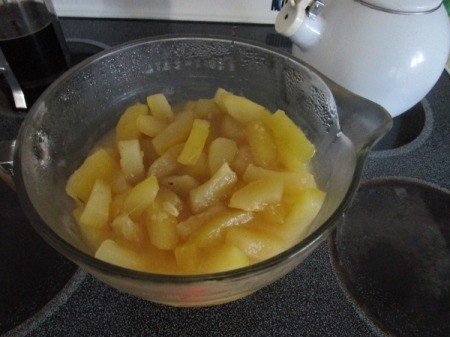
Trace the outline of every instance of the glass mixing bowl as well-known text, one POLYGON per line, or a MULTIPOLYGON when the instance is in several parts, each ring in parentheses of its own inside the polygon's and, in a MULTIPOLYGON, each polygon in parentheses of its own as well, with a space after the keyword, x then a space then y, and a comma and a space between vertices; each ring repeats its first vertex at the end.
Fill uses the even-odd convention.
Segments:
POLYGON ((120 290, 147 300, 177 306, 202 306, 222 303, 243 297, 275 281, 299 265, 339 222, 357 188, 366 156, 372 146, 389 130, 392 121, 388 113, 378 105, 358 97, 334 84, 306 65, 286 53, 242 40, 213 37, 174 36, 140 40, 113 48, 84 61, 66 73, 47 89, 34 105, 24 121, 15 144, 13 169, 15 185, 23 208, 37 232, 58 251, 100 280, 120 290), (173 102, 212 97, 218 87, 249 98, 273 111, 283 109, 317 147, 313 163, 319 186, 328 193, 325 203, 314 222, 309 236, 289 249, 267 260, 244 268, 214 274, 178 276, 144 273, 126 269, 95 259, 82 241, 72 214, 74 203, 65 193, 65 185, 68 177, 82 162, 95 143, 116 124, 125 107, 138 101, 145 102, 145 97, 152 93, 162 92, 173 102))

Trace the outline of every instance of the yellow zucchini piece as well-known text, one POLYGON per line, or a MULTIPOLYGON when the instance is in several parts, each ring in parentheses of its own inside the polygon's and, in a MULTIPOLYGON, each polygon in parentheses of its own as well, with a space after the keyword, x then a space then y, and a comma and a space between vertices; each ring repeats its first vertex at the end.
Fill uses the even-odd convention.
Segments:
POLYGON ((171 107, 164 94, 159 93, 157 94, 151 95, 147 97, 147 104, 150 109, 151 114, 154 116, 161 119, 173 119, 174 115, 171 107))
POLYGON ((185 239, 193 232, 202 226, 208 221, 214 217, 229 210, 223 203, 218 203, 206 209, 200 213, 192 215, 188 218, 186 220, 182 221, 177 224, 177 230, 180 238, 185 239))
POLYGON ((111 224, 111 227, 115 233, 121 236, 127 240, 134 242, 139 243, 143 241, 145 237, 144 231, 142 229, 139 224, 134 221, 126 214, 121 214, 114 219, 111 224))
POLYGON ((249 259, 246 254, 237 247, 223 244, 216 247, 207 250, 203 252, 201 259, 200 265, 198 269, 201 273, 213 273, 226 271, 240 268, 248 266, 250 264, 249 259))
POLYGON ((122 213, 122 210, 124 202, 127 197, 128 193, 128 191, 126 192, 112 195, 112 200, 110 206, 110 219, 114 219, 122 213))
POLYGON ((100 179, 105 182, 110 182, 116 174, 119 169, 118 165, 112 156, 104 149, 99 149, 86 158, 82 165, 70 176, 66 185, 66 191, 68 195, 75 199, 85 202, 87 201, 91 192, 93 186, 96 180, 100 179))
POLYGON ((113 194, 121 194, 129 190, 132 186, 128 180, 127 179, 124 173, 120 170, 119 169, 111 180, 111 190, 113 194))
POLYGON ((187 196, 191 190, 199 186, 199 182, 191 176, 187 175, 178 175, 166 177, 161 179, 160 184, 168 188, 183 197, 187 196))
POLYGON ((277 147, 275 142, 269 130, 263 123, 259 121, 255 121, 247 126, 246 130, 248 142, 250 147, 250 150, 254 163, 259 166, 266 167, 272 167, 276 165, 277 159, 277 147))
POLYGON ((235 141, 233 140, 221 137, 218 137, 211 142, 208 148, 208 160, 209 168, 212 175, 225 163, 231 164, 235 157, 238 152, 238 147, 235 141))
POLYGON ((308 235, 311 229, 310 225, 319 212, 326 197, 326 193, 318 189, 313 188, 311 189, 306 189, 298 196, 280 229, 280 233, 284 239, 292 243, 298 242, 299 241, 308 235))
POLYGON ((187 140, 184 145, 183 149, 177 159, 181 164, 188 165, 195 165, 197 162, 203 150, 207 138, 209 133, 210 122, 206 120, 198 119, 194 119, 191 131, 187 140))
POLYGON ((174 121, 172 122, 152 140, 155 149, 158 154, 161 155, 173 146, 186 141, 190 133, 194 119, 193 114, 191 110, 187 110, 177 115, 174 121))
POLYGON ((147 230, 151 243, 156 247, 163 250, 173 250, 177 246, 178 240, 177 225, 177 221, 176 217, 166 212, 163 208, 159 203, 154 203, 146 212, 145 223, 146 221, 147 230))
POLYGON ((141 150, 139 141, 136 139, 131 140, 118 141, 118 148, 120 155, 120 164, 122 171, 125 175, 126 179, 133 183, 142 180, 145 174, 143 159, 144 154, 141 150))
POLYGON ((232 94, 228 94, 222 96, 222 101, 228 114, 232 116, 236 120, 242 124, 247 125, 251 122, 264 119, 270 116, 270 112, 262 106, 242 96, 237 96, 232 94))
POLYGON ((84 205, 81 205, 73 211, 73 215, 79 226, 81 236, 83 240, 91 251, 92 253, 96 253, 95 252, 103 241, 112 237, 113 234, 109 228, 110 227, 101 228, 97 228, 89 226, 83 225, 80 221, 81 214, 82 214, 84 209, 84 205))
POLYGON ((142 115, 138 116, 136 121, 137 129, 142 133, 150 137, 155 137, 169 125, 169 120, 157 118, 157 117, 150 115, 142 115))
POLYGON ((108 225, 110 204, 111 202, 111 189, 109 185, 101 180, 97 179, 95 182, 88 200, 80 217, 80 223, 86 226, 97 228, 106 228, 108 225))
POLYGON ((143 159, 144 165, 144 166, 147 170, 148 168, 159 156, 154 148, 152 141, 152 139, 148 138, 142 138, 139 140, 141 149, 144 155, 143 159))
POLYGON ((271 233, 255 228, 250 228, 238 226, 234 226, 226 229, 225 239, 225 243, 229 245, 238 247, 242 251, 254 262, 258 262, 274 256, 287 248, 287 244, 281 239, 271 233))
POLYGON ((223 98, 227 95, 230 95, 231 93, 222 88, 218 88, 214 96, 214 100, 222 112, 226 112, 226 110, 225 106, 223 102, 223 98))
POLYGON ((199 247, 210 247, 215 245, 224 240, 223 239, 224 228, 245 224, 253 219, 253 213, 239 210, 229 210, 222 213, 219 213, 207 221, 200 227, 191 233, 187 242, 192 243, 199 247))
POLYGON ((210 175, 208 164, 207 156, 205 152, 202 152, 199 157, 195 165, 190 165, 181 167, 180 170, 180 174, 182 175, 186 175, 191 176, 200 182, 205 181, 209 179, 210 175))
POLYGON ((263 179, 252 181, 240 189, 233 193, 230 199, 229 207, 236 208, 248 211, 262 211, 270 204, 280 203, 282 201, 283 191, 283 182, 278 179, 271 178, 269 179, 263 179))
POLYGON ((137 104, 127 108, 119 120, 116 126, 116 140, 119 141, 133 139, 138 139, 141 135, 140 131, 138 130, 136 121, 139 116, 148 114, 148 107, 144 104, 137 104))
POLYGON ((174 251, 177 264, 179 270, 186 274, 196 274, 199 266, 200 257, 199 256, 199 250, 195 245, 191 244, 184 243, 177 246, 174 251))
POLYGON ((174 192, 168 188, 161 185, 156 198, 159 203, 164 211, 165 211, 171 215, 176 217, 180 214, 184 207, 184 204, 180 197, 174 192))
POLYGON ((247 167, 251 162, 252 164, 252 158, 250 150, 250 147, 247 145, 241 145, 233 161, 230 165, 233 170, 240 175, 242 175, 245 171, 247 167))
POLYGON ((189 192, 189 198, 191 209, 193 213, 197 213, 203 210, 228 196, 234 186, 238 180, 236 173, 232 171, 228 164, 224 163, 208 181, 189 192))
POLYGON ((123 211, 128 213, 134 219, 138 218, 142 212, 152 204, 155 199, 159 189, 157 178, 155 176, 151 176, 136 185, 129 191, 122 207, 123 211))
POLYGON ((284 186, 284 191, 287 193, 295 194, 307 188, 315 188, 316 184, 313 176, 306 168, 301 171, 296 172, 284 171, 277 171, 264 168, 249 164, 246 169, 243 175, 243 180, 246 182, 262 179, 274 178, 282 181, 284 186))
POLYGON ((308 163, 315 153, 315 147, 306 137, 300 128, 281 110, 277 110, 274 114, 265 119, 265 124, 271 129, 277 147, 278 157, 281 163, 289 170, 295 171, 304 167, 304 164, 308 163))
POLYGON ((147 176, 156 176, 160 179, 166 176, 170 175, 179 168, 180 164, 178 163, 177 158, 181 152, 183 148, 184 144, 178 144, 169 149, 152 163, 148 169, 147 176))
POLYGON ((143 271, 147 271, 148 265, 145 258, 136 252, 129 249, 123 248, 114 241, 109 239, 103 242, 97 250, 94 256, 98 259, 106 262, 112 264, 125 268, 133 270, 143 271))
POLYGON ((246 130, 245 126, 240 123, 227 114, 223 114, 220 124, 220 131, 223 136, 227 138, 233 139, 233 140, 241 142, 245 141, 246 137, 246 130))
POLYGON ((210 119, 215 115, 219 114, 220 113, 220 109, 216 102, 212 99, 200 99, 195 102, 195 103, 192 108, 195 116, 198 118, 210 119))

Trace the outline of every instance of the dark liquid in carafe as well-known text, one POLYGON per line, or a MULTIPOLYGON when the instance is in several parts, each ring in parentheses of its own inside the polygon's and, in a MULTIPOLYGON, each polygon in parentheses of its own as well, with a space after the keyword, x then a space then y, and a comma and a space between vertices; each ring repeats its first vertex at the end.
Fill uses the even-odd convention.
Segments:
POLYGON ((2 22, 0 30, 0 47, 6 59, 26 96, 27 103, 31 105, 50 83, 55 80, 58 76, 68 68, 68 65, 64 53, 52 22, 52 18, 43 4, 27 1, 19 3, 10 3, 0 5, 0 17, 2 22), (18 16, 18 12, 23 13, 18 16))

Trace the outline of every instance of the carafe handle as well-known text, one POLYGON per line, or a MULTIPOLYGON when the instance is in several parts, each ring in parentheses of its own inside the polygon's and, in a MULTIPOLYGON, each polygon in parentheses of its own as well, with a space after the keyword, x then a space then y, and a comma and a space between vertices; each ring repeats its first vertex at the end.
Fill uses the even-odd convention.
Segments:
POLYGON ((3 74, 5 78, 8 85, 9 85, 12 95, 14 103, 16 109, 27 109, 27 105, 26 103, 25 96, 21 87, 10 67, 8 63, 1 50, 0 51, 0 74, 3 74))
POLYGON ((16 140, 2 140, 0 143, 0 178, 5 182, 14 190, 16 190, 15 185, 13 179, 13 168, 14 152, 16 140))

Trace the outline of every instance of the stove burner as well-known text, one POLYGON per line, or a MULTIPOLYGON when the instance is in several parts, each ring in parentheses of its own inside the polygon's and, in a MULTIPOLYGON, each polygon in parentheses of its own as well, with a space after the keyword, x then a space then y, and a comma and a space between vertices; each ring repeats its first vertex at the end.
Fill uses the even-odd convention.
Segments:
POLYGON ((380 181, 363 184, 342 224, 332 235, 329 242, 334 269, 342 287, 356 307, 360 309, 377 328, 392 335, 409 337, 418 336, 448 336, 450 328, 450 194, 443 191, 414 182, 399 180, 380 181))
POLYGON ((77 269, 75 265, 60 255, 40 238, 28 222, 21 209, 16 194, 4 182, 0 180, 0 280, 0 335, 10 330, 32 316, 46 304, 59 292, 72 276, 77 269))
POLYGON ((419 103, 409 110, 393 119, 393 126, 389 133, 385 135, 379 143, 374 147, 374 151, 381 150, 388 150, 397 148, 410 143, 419 136, 423 129, 425 124, 425 112, 422 103, 419 103))

